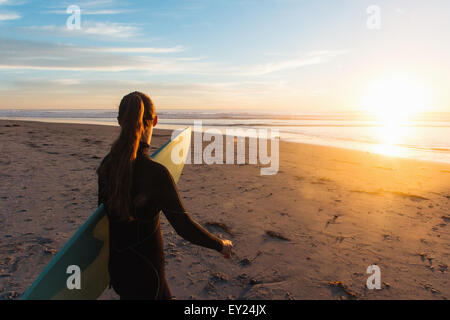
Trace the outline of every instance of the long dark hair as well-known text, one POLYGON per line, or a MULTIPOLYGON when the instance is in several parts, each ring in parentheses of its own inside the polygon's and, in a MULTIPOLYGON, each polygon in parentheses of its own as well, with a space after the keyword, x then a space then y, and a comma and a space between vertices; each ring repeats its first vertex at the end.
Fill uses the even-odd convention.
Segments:
POLYGON ((153 120, 155 113, 154 105, 150 98, 146 95, 140 92, 132 92, 122 98, 119 108, 117 119, 121 127, 121 131, 119 136, 112 145, 109 155, 97 170, 97 174, 105 177, 106 184, 104 192, 104 199, 107 199, 105 204, 113 217, 119 220, 127 220, 132 218, 132 209, 133 205, 131 197, 132 175, 133 165, 136 158, 141 138, 145 128, 150 125, 153 120))

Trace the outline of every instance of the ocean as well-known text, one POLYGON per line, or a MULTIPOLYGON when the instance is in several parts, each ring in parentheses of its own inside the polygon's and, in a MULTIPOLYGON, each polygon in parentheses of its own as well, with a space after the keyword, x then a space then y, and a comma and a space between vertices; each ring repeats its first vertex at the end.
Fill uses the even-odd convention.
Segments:
MULTIPOLYGON (((332 114, 324 113, 299 114, 252 112, 202 111, 170 110, 158 110, 159 123, 157 127, 165 129, 177 129, 189 126, 193 126, 195 121, 202 121, 203 130, 214 128, 221 130, 228 128, 259 129, 278 129, 281 140, 365 151, 392 156, 439 162, 450 163, 450 113, 426 113, 399 124, 386 124, 381 121, 376 121, 367 114, 352 112, 345 112, 332 114)), ((0 110, 0 119, 28 120, 48 122, 82 123, 87 124, 117 125, 117 110, 0 110)))

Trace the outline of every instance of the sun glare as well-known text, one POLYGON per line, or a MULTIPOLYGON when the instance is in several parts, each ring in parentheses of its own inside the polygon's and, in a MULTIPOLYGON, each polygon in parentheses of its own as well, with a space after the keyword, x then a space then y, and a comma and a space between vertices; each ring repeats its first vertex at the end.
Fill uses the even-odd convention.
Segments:
POLYGON ((414 134, 407 125, 413 116, 425 111, 430 102, 430 96, 426 87, 419 82, 411 78, 401 77, 396 77, 377 81, 367 88, 364 97, 363 108, 373 116, 375 121, 379 124, 378 130, 379 142, 375 149, 376 152, 388 155, 395 156, 401 155, 402 148, 399 146, 407 135, 414 134))
POLYGON ((364 97, 364 109, 374 115, 378 121, 382 121, 386 125, 398 125, 407 122, 413 116, 421 112, 426 111, 430 99, 428 91, 424 85, 417 81, 410 78, 402 77, 398 77, 378 81, 371 85, 367 90, 364 97))

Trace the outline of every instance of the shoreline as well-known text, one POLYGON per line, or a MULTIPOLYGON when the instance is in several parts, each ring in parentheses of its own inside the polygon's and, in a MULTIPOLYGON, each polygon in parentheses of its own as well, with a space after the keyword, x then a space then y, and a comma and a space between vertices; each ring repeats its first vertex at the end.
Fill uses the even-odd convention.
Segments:
MULTIPOLYGON (((439 160, 427 159, 423 159, 405 156, 397 155, 391 155, 385 154, 381 152, 376 152, 367 150, 363 150, 359 148, 355 147, 343 147, 325 143, 323 144, 301 142, 286 138, 280 139, 280 142, 283 141, 283 143, 291 143, 303 145, 315 146, 329 148, 334 148, 343 150, 360 152, 372 154, 390 158, 396 158, 404 160, 409 160, 421 162, 428 162, 432 163, 450 165, 450 162, 439 160)), ((71 118, 71 120, 66 121, 59 119, 54 119, 52 122, 52 119, 38 120, 30 118, 23 119, 21 118, 0 118, 0 122, 5 121, 31 122, 46 123, 72 124, 77 125, 107 126, 112 127, 119 127, 117 123, 101 123, 95 118, 91 121, 87 119, 82 119, 78 122, 73 122, 71 118)), ((157 130, 168 130, 170 131, 187 127, 189 125, 170 125, 158 124, 157 130), (162 126, 165 128, 160 128, 162 126)), ((373 146, 376 146, 376 144, 369 144, 373 146)), ((435 151, 440 151, 438 150, 432 150, 435 151)))
MULTIPOLYGON (((161 223, 165 245, 167 279, 172 292, 179 299, 448 299, 450 295, 449 275, 450 253, 450 165, 410 159, 394 158, 352 150, 280 141, 280 166, 277 175, 260 176, 260 165, 214 165, 198 164, 186 165, 178 186, 182 199, 193 218, 219 237, 233 240, 234 256, 229 262, 215 252, 191 244, 179 237, 162 214, 161 223), (381 270, 382 290, 366 289, 367 267, 377 264, 381 270), (346 289, 333 284, 340 281, 346 289)), ((0 176, 3 182, 0 186, 0 299, 18 299, 50 260, 97 207, 97 183, 95 170, 119 131, 120 127, 0 120, 0 176)), ((155 129, 151 146, 154 151, 169 138, 171 130, 155 129)), ((101 299, 117 299, 112 290, 106 290, 101 299)))

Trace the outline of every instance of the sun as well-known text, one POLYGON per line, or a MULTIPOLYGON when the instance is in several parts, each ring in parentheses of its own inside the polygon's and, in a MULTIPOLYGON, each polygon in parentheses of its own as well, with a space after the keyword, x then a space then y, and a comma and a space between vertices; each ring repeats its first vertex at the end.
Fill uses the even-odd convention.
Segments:
POLYGON ((407 77, 390 77, 392 78, 383 79, 376 81, 366 89, 364 96, 363 108, 377 118, 377 120, 381 121, 386 125, 398 125, 407 122, 413 116, 426 110, 430 102, 430 97, 429 92, 425 85, 415 79, 407 77))
POLYGON ((403 150, 400 145, 404 144, 408 137, 415 134, 413 127, 409 125, 413 117, 427 110, 431 102, 431 97, 429 91, 425 85, 416 79, 409 77, 389 77, 391 78, 379 79, 368 86, 364 94, 363 107, 365 111, 372 115, 373 119, 377 124, 374 129, 378 137, 378 142, 375 147, 374 152, 392 156, 401 156, 403 150))

